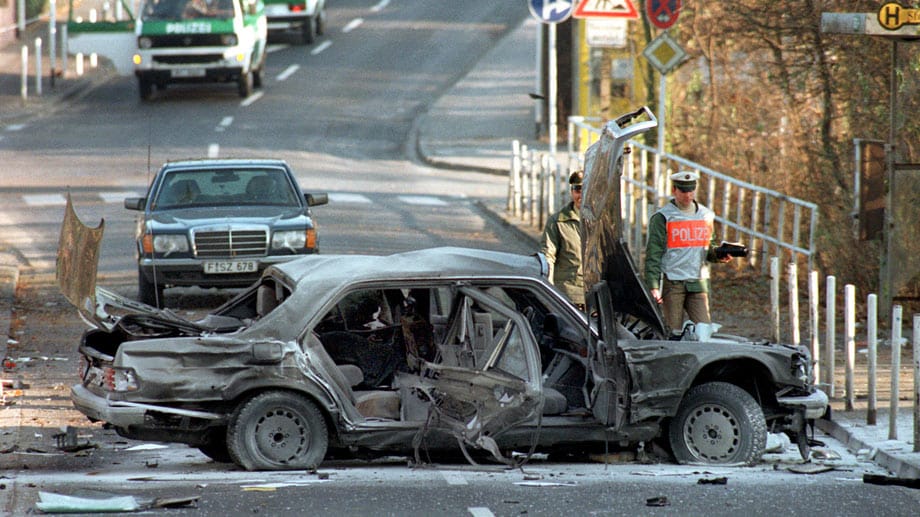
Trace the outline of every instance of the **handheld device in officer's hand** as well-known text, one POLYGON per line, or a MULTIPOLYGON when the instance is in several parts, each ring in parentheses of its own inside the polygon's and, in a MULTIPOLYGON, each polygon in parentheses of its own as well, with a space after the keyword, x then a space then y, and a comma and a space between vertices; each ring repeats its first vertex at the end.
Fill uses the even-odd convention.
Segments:
POLYGON ((734 257, 748 257, 748 248, 741 243, 722 241, 721 245, 714 249, 717 258, 722 259, 729 256, 734 257))

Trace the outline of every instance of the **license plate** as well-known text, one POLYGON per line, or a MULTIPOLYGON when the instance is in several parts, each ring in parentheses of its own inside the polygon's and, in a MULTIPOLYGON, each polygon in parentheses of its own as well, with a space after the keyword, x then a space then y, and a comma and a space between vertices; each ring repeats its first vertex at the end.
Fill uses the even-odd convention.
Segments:
POLYGON ((175 69, 171 70, 171 76, 178 78, 203 77, 206 74, 204 69, 194 69, 175 69))
POLYGON ((248 261, 234 260, 232 261, 210 261, 204 262, 204 273, 209 274, 224 274, 247 273, 258 272, 257 261, 248 261))

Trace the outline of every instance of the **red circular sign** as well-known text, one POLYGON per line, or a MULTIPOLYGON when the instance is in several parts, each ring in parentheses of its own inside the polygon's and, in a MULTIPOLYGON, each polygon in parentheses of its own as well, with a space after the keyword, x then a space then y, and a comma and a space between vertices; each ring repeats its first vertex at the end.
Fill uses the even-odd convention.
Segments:
POLYGON ((646 15, 652 24, 661 29, 666 29, 672 26, 677 20, 679 12, 681 8, 681 0, 646 0, 646 15))

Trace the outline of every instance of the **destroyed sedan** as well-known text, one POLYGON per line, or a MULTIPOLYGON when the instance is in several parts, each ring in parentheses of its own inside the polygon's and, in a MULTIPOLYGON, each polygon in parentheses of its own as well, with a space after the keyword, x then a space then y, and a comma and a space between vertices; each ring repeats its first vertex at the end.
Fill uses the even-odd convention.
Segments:
MULTIPOLYGON (((586 242, 597 244, 596 253, 586 255, 586 265, 600 264, 587 295, 587 313, 580 311, 546 280, 547 266, 542 257, 462 248, 434 248, 386 256, 316 255, 269 267, 257 283, 200 321, 187 321, 170 312, 139 304, 77 279, 94 278, 92 272, 75 276, 93 257, 60 257, 63 292, 95 327, 83 335, 79 348, 83 363, 80 382, 72 387, 73 404, 92 420, 106 422, 126 438, 186 443, 218 461, 231 461, 249 470, 312 469, 330 455, 363 453, 380 454, 449 450, 484 451, 499 461, 511 462, 513 451, 603 450, 607 447, 666 451, 680 463, 752 464, 763 455, 768 433, 786 432, 807 456, 807 422, 825 413, 828 398, 815 388, 808 349, 716 334, 709 342, 668 340, 658 312, 636 274, 623 240, 615 237, 618 217, 603 206, 618 195, 617 176, 624 141, 655 125, 647 109, 609 123, 587 179, 586 242)), ((69 209, 62 236, 88 232, 69 209)), ((71 238, 90 248, 101 235, 71 238)))

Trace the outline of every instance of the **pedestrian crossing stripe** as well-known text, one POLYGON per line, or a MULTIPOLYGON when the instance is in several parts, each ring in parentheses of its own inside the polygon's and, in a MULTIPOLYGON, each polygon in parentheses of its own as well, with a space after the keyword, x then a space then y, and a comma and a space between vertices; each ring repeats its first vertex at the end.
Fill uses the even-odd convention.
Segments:
POLYGON ((22 198, 26 205, 31 206, 51 206, 64 205, 66 204, 66 200, 64 196, 60 194, 34 194, 32 195, 23 195, 22 198))
MULTIPOLYGON (((63 206, 67 203, 64 195, 55 193, 45 194, 25 194, 21 196, 23 201, 26 205, 35 207, 46 206, 63 206)), ((374 203, 370 198, 362 194, 341 192, 328 194, 330 204, 369 204, 374 203)), ((432 196, 421 196, 401 195, 396 197, 405 204, 420 206, 448 206, 448 202, 438 197, 432 196)), ((122 203, 125 198, 134 197, 141 197, 145 194, 136 191, 106 191, 93 194, 105 204, 113 204, 122 203)))
POLYGON ((398 199, 405 203, 413 205, 440 206, 446 206, 447 204, 445 201, 439 198, 430 196, 398 196, 398 199))
POLYGON ((345 193, 329 193, 328 196, 330 203, 355 204, 368 204, 372 201, 367 197, 361 194, 345 193))

